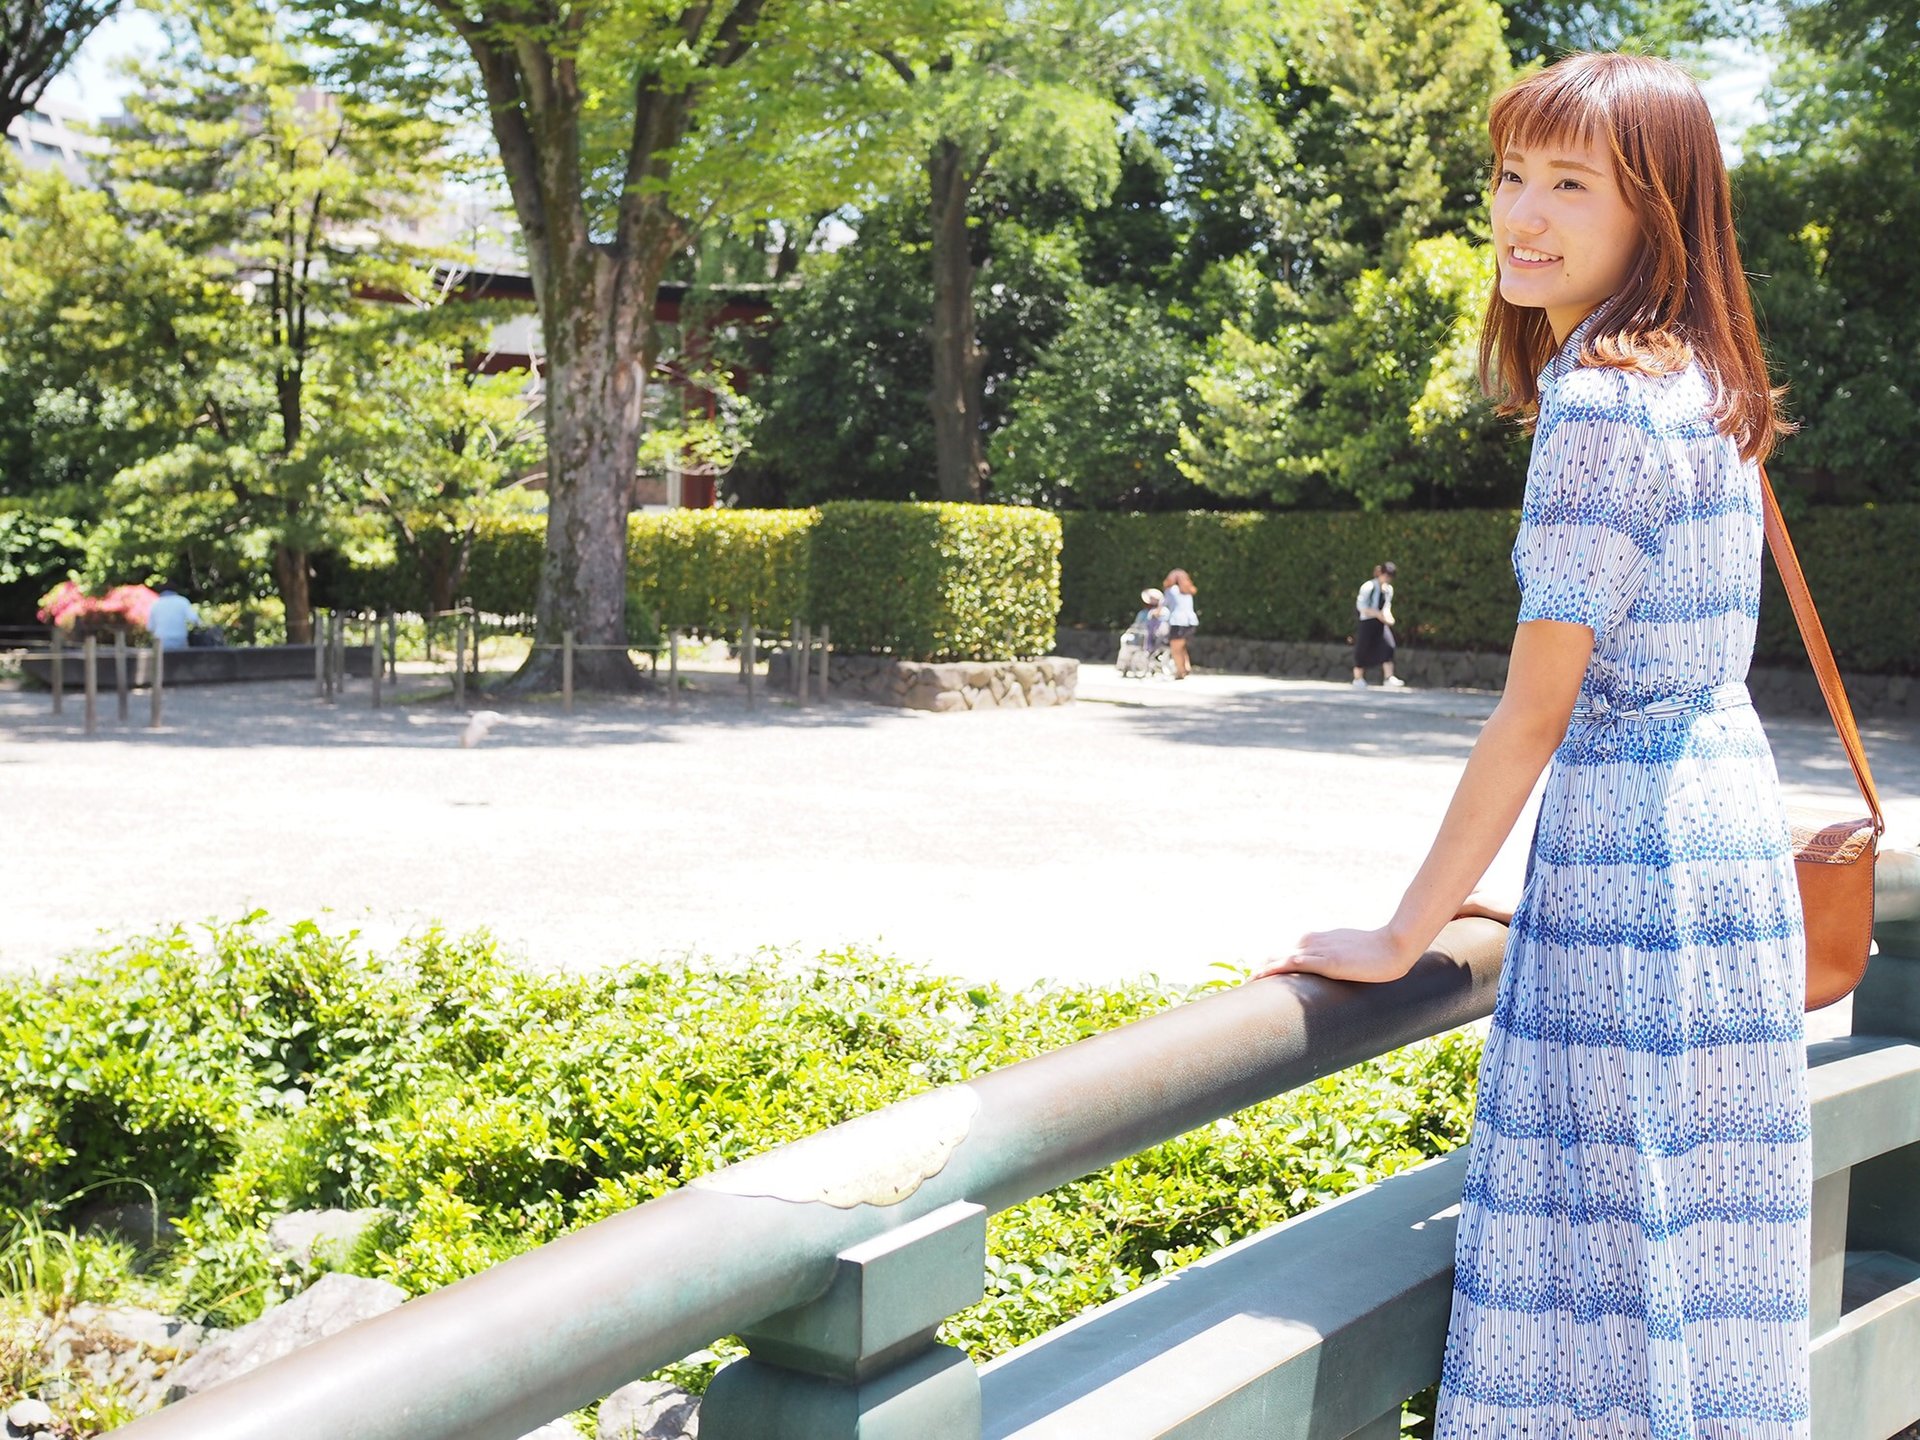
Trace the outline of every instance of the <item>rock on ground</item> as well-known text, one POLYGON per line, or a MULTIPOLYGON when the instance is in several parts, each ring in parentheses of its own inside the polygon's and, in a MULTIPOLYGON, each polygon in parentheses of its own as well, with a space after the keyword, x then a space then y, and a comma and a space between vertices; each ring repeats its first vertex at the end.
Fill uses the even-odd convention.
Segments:
POLYGON ((203 1391, 356 1324, 396 1308, 407 1298, 404 1291, 388 1282, 337 1273, 326 1275, 301 1294, 272 1309, 257 1320, 203 1345, 197 1353, 170 1375, 167 1397, 170 1402, 203 1391))
POLYGON ((698 1432, 698 1398, 672 1385, 656 1381, 639 1381, 616 1390, 601 1403, 598 1421, 598 1440, 695 1440, 698 1432))
POLYGON ((315 1211, 294 1211, 277 1217, 267 1228, 267 1241, 275 1250, 289 1253, 301 1263, 310 1262, 316 1253, 343 1257, 351 1252, 364 1234, 396 1213, 386 1208, 348 1210, 334 1208, 315 1211))

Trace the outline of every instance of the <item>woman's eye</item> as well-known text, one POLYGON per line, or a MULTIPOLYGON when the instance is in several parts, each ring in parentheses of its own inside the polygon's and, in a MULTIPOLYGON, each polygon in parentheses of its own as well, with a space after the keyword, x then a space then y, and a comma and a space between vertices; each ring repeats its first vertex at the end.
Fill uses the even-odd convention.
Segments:
POLYGON ((1577 190, 1586 188, 1581 183, 1576 180, 1570 179, 1564 179, 1560 182, 1560 186, 1569 187, 1577 190))
POLYGON ((1503 170, 1498 172, 1497 177, 1497 183, 1505 183, 1511 180, 1518 181, 1520 177, 1514 172, 1510 170, 1503 170))

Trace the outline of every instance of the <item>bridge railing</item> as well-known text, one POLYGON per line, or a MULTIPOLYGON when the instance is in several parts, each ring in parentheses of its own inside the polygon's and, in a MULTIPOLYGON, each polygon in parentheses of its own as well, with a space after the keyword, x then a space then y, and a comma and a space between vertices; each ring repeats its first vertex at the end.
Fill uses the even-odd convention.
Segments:
MULTIPOLYGON (((1352 987, 1303 976, 1224 991, 1016 1065, 915 1097, 725 1169, 362 1324, 126 1427, 130 1440, 334 1440, 347 1414, 356 1440, 509 1440, 732 1333, 745 1338, 751 1355, 721 1370, 702 1405, 702 1440, 977 1440, 990 1436, 1385 1436, 1397 1432, 1397 1403, 1437 1374, 1456 1180, 1445 1160, 1267 1232, 1142 1292, 1136 1306, 1105 1306, 978 1372, 962 1353, 936 1343, 938 1324, 982 1297, 987 1215, 1277 1094, 1490 1013, 1506 931, 1490 921, 1453 923, 1406 979, 1388 986, 1352 987), (1239 1293, 1277 1328, 1193 1335, 1181 1307, 1231 1320, 1239 1293), (1149 1404, 1102 1348, 1176 1399, 1149 1404), (1246 1291, 1251 1253, 1280 1288, 1246 1291), (1196 1362, 1232 1350, 1241 1368, 1196 1362), (1084 1407, 1093 1402, 1109 1417, 1088 1429, 1084 1407)), ((1920 1258, 1920 1072, 1920 861, 1882 861, 1883 955, 1859 995, 1860 1013, 1890 1039, 1852 1042, 1844 1104, 1825 1096, 1816 1118, 1817 1196, 1816 1319, 1838 1320, 1846 1228, 1889 1260, 1873 1283, 1898 1278, 1900 1257, 1920 1258)), ((1897 1283, 1866 1304, 1824 1373, 1881 1378, 1920 1315, 1897 1283)), ((1868 1436, 1869 1431, 1820 1427, 1819 1437, 1868 1436)))

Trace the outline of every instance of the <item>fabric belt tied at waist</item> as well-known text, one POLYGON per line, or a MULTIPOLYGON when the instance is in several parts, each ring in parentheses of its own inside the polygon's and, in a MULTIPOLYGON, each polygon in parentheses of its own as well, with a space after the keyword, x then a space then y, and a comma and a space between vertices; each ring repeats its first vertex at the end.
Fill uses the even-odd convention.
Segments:
POLYGON ((1657 698, 1631 707, 1616 707, 1601 696, 1583 696, 1573 711, 1571 718, 1574 723, 1665 720, 1741 708, 1751 704, 1748 688, 1742 681, 1729 683, 1689 694, 1657 698))

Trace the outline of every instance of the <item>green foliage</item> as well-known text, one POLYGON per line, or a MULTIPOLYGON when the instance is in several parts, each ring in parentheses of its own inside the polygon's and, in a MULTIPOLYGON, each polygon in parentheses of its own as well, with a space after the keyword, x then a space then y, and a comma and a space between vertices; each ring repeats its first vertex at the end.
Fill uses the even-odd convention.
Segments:
POLYGON ((638 602, 646 606, 661 626, 713 633, 738 629, 750 611, 758 627, 784 629, 807 614, 809 547, 817 512, 809 510, 711 510, 678 510, 632 517, 629 526, 629 587, 638 602))
POLYGON ((0 623, 31 623, 40 596, 79 569, 84 562, 84 537, 75 521, 50 496, 28 501, 0 501, 0 623))
POLYGON ((1214 343, 1208 365, 1192 382, 1202 406, 1198 419, 1181 429, 1179 467, 1189 478, 1223 494, 1266 498, 1284 504, 1326 497, 1350 497, 1367 510, 1416 498, 1517 502, 1524 480, 1525 450, 1480 393, 1475 374, 1480 309, 1492 280, 1491 252, 1453 237, 1418 241, 1399 270, 1367 269, 1345 290, 1342 309, 1326 320, 1288 322, 1269 342, 1230 322, 1214 343))
MULTIPOLYGON (((285 1208, 380 1203, 399 1217, 335 1264, 424 1292, 670 1190, 701 1174, 936 1085, 959 1082, 1158 1011, 1190 993, 1144 983, 1103 988, 968 986, 861 953, 759 958, 736 967, 627 965, 588 975, 535 975, 509 962, 484 938, 425 933, 380 956, 303 923, 277 933, 258 915, 196 938, 175 930, 82 959, 56 978, 0 978, 0 1040, 31 1062, 0 1070, 0 1139, 6 1200, 51 1227, 79 1186, 152 1179, 178 1218, 183 1240, 157 1258, 147 1280, 164 1302, 234 1324, 313 1276, 267 1256, 263 1226, 285 1208)), ((1478 1040, 1456 1032, 1321 1081, 1004 1212, 994 1221, 986 1300, 950 1323, 947 1333, 983 1359, 1227 1241, 1461 1144, 1468 1130, 1478 1040)), ((36 1261, 35 1294, 73 1267, 36 1261)))
POLYGON ((1073 305, 1069 324, 1032 365, 1011 381, 1010 422, 992 437, 994 493, 1023 503, 1082 508, 1159 508, 1196 497, 1194 487, 1178 472, 1171 457, 1179 441, 1188 377, 1200 362, 1194 346, 1150 299, 1116 289, 1083 289, 1073 305))
POLYGON ((1517 602, 1510 557, 1518 521, 1515 512, 1455 511, 1385 514, 1296 512, 1280 514, 1063 515, 1061 623, 1118 628, 1138 607, 1138 591, 1176 567, 1188 569, 1198 586, 1197 604, 1205 632, 1270 639, 1339 642, 1351 634, 1354 592, 1376 564, 1391 559, 1400 569, 1394 604, 1402 637, 1436 648, 1503 650, 1511 643, 1517 602))
POLYGON ((886 653, 913 660, 998 659, 1043 655, 1051 649, 1059 603, 1060 522, 1055 515, 1027 508, 938 503, 898 504, 854 501, 822 505, 811 537, 809 610, 815 622, 831 624, 835 646, 855 652, 886 653))
MULTIPOLYGON (((1138 607, 1138 591, 1176 566, 1190 570, 1199 587, 1198 607, 1207 632, 1283 641, 1339 642, 1351 634, 1353 593, 1378 562, 1391 559, 1400 568, 1394 603, 1401 637, 1430 648, 1505 651, 1512 641, 1518 597, 1509 558, 1519 519, 1514 511, 1458 512, 1110 515, 1064 514, 1061 571, 1061 624, 1118 629, 1138 607)), ((1920 634, 1884 617, 1920 611, 1920 576, 1908 559, 1920 545, 1920 505, 1810 509, 1791 520, 1795 542, 1836 654, 1846 669, 1863 673, 1920 674, 1920 634), (1866 592, 1881 598, 1872 607, 1841 603, 1866 592)), ((1790 610, 1769 566, 1756 653, 1759 664, 1805 665, 1790 610)))
MULTIPOLYGON (((764 387, 765 414, 742 465, 743 477, 790 503, 812 504, 835 499, 914 500, 936 496, 933 422, 928 402, 934 374, 925 330, 932 297, 925 221, 904 208, 888 204, 861 217, 859 237, 847 246, 805 257, 798 270, 799 284, 779 300, 781 323, 772 333, 772 368, 764 387)), ((986 425, 991 430, 1005 421, 1009 380, 1027 369, 1067 320, 1079 280, 1080 256, 1070 235, 1031 228, 1004 215, 972 231, 979 267, 976 304, 986 425)))
POLYGON ((1912 0, 1850 0, 1842 6, 1794 4, 1772 47, 1779 62, 1768 97, 1771 119, 1747 137, 1748 157, 1735 172, 1744 255, 1777 376, 1788 383, 1787 405, 1802 431, 1783 444, 1771 468, 1783 490, 1830 500, 1920 500, 1920 349, 1912 341, 1913 316, 1920 313, 1920 282, 1905 250, 1920 227, 1920 188, 1885 178, 1920 173, 1920 67, 1913 42, 1920 11, 1912 0))

